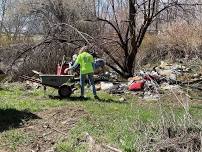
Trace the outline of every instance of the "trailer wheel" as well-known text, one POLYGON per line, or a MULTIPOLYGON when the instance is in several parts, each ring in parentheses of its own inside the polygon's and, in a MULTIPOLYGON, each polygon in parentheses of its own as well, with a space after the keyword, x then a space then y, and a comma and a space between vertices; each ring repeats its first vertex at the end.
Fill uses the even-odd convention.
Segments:
POLYGON ((70 86, 64 85, 62 85, 58 90, 58 94, 61 95, 59 96, 63 98, 68 97, 72 94, 72 90, 70 86))

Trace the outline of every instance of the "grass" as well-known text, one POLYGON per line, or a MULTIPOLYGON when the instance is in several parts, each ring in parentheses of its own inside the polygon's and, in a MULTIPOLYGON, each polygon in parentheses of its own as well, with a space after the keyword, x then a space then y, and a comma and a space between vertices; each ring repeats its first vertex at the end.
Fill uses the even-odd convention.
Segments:
MULTIPOLYGON (((86 95, 91 97, 85 101, 66 99, 62 100, 56 99, 51 99, 44 95, 42 89, 34 90, 26 90, 24 85, 18 84, 9 84, 9 86, 4 86, 0 93, 0 110, 10 109, 14 109, 18 111, 23 111, 36 112, 54 107, 66 106, 71 107, 80 107, 88 112, 88 116, 83 117, 72 130, 70 130, 68 139, 57 143, 56 146, 57 151, 62 152, 74 151, 77 152, 85 152, 87 147, 85 144, 79 144, 77 140, 83 138, 84 133, 88 133, 99 143, 105 143, 121 149, 126 152, 135 151, 141 138, 143 139, 145 135, 143 127, 161 121, 162 111, 167 115, 171 114, 171 107, 177 119, 181 119, 184 114, 184 110, 180 106, 169 106, 171 105, 163 102, 160 106, 158 102, 147 101, 149 102, 141 101, 136 97, 131 95, 124 95, 128 102, 120 103, 119 100, 120 96, 110 95, 104 92, 98 92, 102 100, 101 102, 95 102, 90 93, 86 95)), ((23 143, 25 141, 31 141, 34 136, 27 135, 21 132, 17 132, 16 129, 11 127, 0 134, 0 150, 2 145, 9 145, 11 151, 15 151, 16 147, 23 143)), ((195 104, 190 108, 190 112, 194 119, 201 122, 202 118, 202 111, 201 104, 195 104)), ((51 89, 48 89, 47 94, 56 95, 58 94, 51 89)))
POLYGON ((5 145, 10 149, 12 150, 10 151, 16 151, 17 146, 25 144, 29 142, 34 139, 34 136, 32 135, 25 134, 22 132, 20 131, 10 130, 1 134, 0 139, 1 145, 0 143, 0 149, 4 144, 5 145), (3 144, 2 146, 2 142, 3 144))

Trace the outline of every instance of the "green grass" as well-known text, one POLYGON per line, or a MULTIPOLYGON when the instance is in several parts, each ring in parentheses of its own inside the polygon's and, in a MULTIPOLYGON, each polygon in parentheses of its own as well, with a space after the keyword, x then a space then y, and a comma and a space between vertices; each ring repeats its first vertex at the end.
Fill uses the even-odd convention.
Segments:
POLYGON ((0 135, 0 148, 6 145, 6 147, 10 148, 13 151, 15 151, 17 147, 17 146, 21 145, 25 144, 24 145, 34 139, 34 136, 32 135, 25 134, 22 132, 20 131, 10 130, 6 132, 5 132, 0 135))
POLYGON ((4 109, 7 108, 14 108, 18 110, 22 110, 26 109, 32 111, 32 112, 39 111, 46 108, 61 106, 65 105, 65 102, 60 100, 51 100, 46 96, 44 96, 43 92, 44 91, 40 89, 38 90, 24 90, 26 89, 22 86, 18 84, 10 84, 12 85, 5 89, 0 92, 1 98, 0 107, 4 109))
MULTIPOLYGON (((102 92, 98 93, 102 100, 101 102, 96 102, 92 97, 91 92, 86 95, 91 97, 85 101, 72 101, 69 99, 60 100, 58 99, 49 99, 46 94, 45 97, 42 89, 34 90, 26 90, 22 85, 16 84, 11 84, 11 86, 4 87, 0 92, 0 109, 15 109, 20 111, 25 110, 32 112, 35 112, 54 107, 64 106, 73 107, 80 107, 88 112, 88 116, 83 117, 77 124, 69 133, 69 136, 67 140, 56 143, 57 151, 62 152, 74 151, 77 152, 86 152, 86 144, 77 144, 77 139, 82 138, 85 132, 89 133, 98 143, 105 143, 119 148, 127 152, 134 151, 138 143, 137 141, 142 140, 139 138, 144 138, 144 131, 141 130, 146 126, 160 121, 161 117, 162 111, 169 116, 171 112, 170 109, 170 105, 162 102, 162 106, 157 102, 147 101, 139 101, 137 97, 130 95, 124 95, 127 100, 127 103, 120 103, 119 100, 120 96, 110 95, 106 93, 102 92)), ((14 128, 10 130, 7 130, 0 134, 0 138, 5 140, 0 140, 4 144, 8 144, 14 152, 16 147, 16 146, 22 143, 25 139, 29 140, 34 137, 21 133, 16 132, 14 128)), ((201 122, 202 109, 200 104, 196 105, 196 104, 190 108, 190 112, 193 117, 197 120, 201 122)), ((183 108, 177 106, 172 108, 177 119, 183 116, 184 112, 183 108)), ((57 95, 57 91, 53 91, 52 89, 48 89, 47 94, 57 95)))

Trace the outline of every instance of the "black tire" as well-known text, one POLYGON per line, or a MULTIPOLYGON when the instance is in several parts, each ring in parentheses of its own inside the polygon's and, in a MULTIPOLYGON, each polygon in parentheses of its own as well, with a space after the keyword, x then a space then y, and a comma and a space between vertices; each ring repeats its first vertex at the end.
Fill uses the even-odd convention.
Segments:
POLYGON ((64 98, 68 97, 72 94, 72 90, 70 86, 64 85, 62 85, 58 90, 58 95, 59 93, 60 97, 64 98))

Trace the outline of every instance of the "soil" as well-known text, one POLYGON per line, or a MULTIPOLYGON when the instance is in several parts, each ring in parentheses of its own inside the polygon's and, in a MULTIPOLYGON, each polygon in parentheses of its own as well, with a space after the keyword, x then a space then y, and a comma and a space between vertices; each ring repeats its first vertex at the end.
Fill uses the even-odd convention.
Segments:
MULTIPOLYGON (((61 141, 67 139, 69 130, 71 130, 76 124, 81 117, 87 116, 87 112, 80 108, 60 107, 61 108, 56 108, 45 110, 44 111, 35 113, 40 119, 31 120, 27 122, 22 127, 17 129, 18 130, 24 132, 24 133, 29 135, 33 135, 33 140, 21 145, 17 146, 16 152, 53 152, 54 150, 54 145, 59 141, 61 141)), ((6 149, 5 152, 9 152, 12 150, 6 149)))

